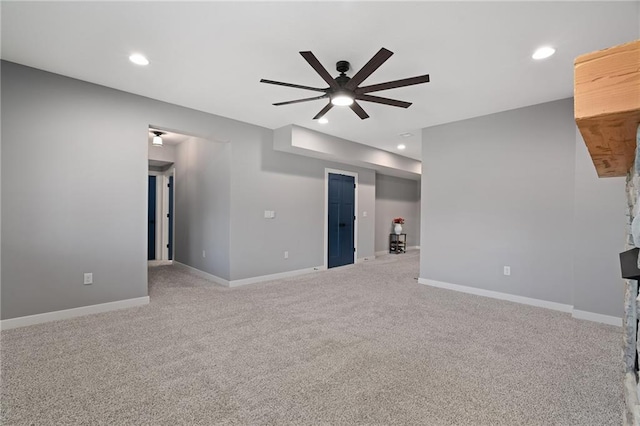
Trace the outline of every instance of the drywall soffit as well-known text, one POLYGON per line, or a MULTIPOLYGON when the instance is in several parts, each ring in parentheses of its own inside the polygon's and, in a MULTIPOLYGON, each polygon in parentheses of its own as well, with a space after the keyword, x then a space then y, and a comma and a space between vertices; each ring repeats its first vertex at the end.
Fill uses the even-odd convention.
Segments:
POLYGON ((420 161, 361 144, 322 133, 295 125, 288 125, 274 131, 274 150, 345 164, 372 169, 381 174, 416 180, 420 180, 422 166, 420 161))

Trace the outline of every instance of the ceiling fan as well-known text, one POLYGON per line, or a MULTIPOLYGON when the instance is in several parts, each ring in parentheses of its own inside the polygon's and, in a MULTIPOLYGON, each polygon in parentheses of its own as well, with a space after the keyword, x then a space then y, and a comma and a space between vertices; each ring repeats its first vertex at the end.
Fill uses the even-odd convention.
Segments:
POLYGON ((362 120, 370 117, 356 101, 364 101, 405 108, 409 107, 412 103, 387 98, 369 95, 369 93, 429 82, 429 74, 361 87, 359 85, 384 63, 394 53, 382 47, 353 77, 349 77, 345 74, 350 68, 349 62, 343 60, 337 62, 336 68, 340 75, 334 79, 310 51, 299 52, 303 57, 329 86, 328 88, 320 88, 263 79, 259 82, 308 90, 324 93, 319 96, 275 103, 273 105, 278 106, 329 98, 330 102, 312 119, 320 119, 334 106, 349 106, 362 120))

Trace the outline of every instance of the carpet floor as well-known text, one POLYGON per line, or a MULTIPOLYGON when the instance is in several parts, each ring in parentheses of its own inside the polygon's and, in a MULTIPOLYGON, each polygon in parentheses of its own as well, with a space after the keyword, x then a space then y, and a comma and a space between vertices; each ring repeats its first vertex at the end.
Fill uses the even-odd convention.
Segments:
POLYGON ((481 425, 620 425, 622 409, 621 328, 573 319, 565 313, 418 285, 419 252, 411 252, 401 255, 389 255, 348 267, 231 289, 218 286, 174 266, 149 268, 150 305, 4 331, 1 335, 1 421, 3 425, 100 425, 262 424, 333 425, 368 424, 481 425))

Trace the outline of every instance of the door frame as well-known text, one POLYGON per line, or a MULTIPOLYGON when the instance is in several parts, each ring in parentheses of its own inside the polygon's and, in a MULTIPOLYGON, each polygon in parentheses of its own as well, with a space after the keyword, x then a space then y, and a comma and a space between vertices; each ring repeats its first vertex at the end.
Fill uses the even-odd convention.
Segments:
MULTIPOLYGON (((168 260, 169 256, 167 245, 169 241, 168 233, 169 229, 167 216, 168 212, 169 198, 168 194, 169 190, 168 186, 169 180, 169 176, 173 176, 174 180, 174 188, 175 186, 175 166, 172 165, 167 171, 148 171, 148 176, 156 176, 156 260, 168 260)), ((175 233, 175 191, 174 194, 174 215, 171 219, 173 222, 173 232, 175 233)), ((172 247, 172 258, 175 254, 175 248, 176 247, 172 247)), ((174 234, 173 242, 175 246, 175 236, 174 234)))
POLYGON ((153 208, 155 212, 154 223, 153 227, 154 231, 153 240, 154 244, 153 251, 153 259, 149 259, 149 231, 147 227, 147 260, 150 261, 158 260, 159 256, 161 257, 161 243, 159 240, 161 237, 161 217, 160 206, 161 194, 159 190, 159 175, 149 170, 147 178, 149 182, 147 194, 147 217, 149 220, 150 208, 150 198, 152 193, 154 193, 154 200, 155 204, 153 208), (151 189, 151 177, 155 178, 155 187, 153 191, 151 189))
POLYGON ((355 187, 354 192, 354 215, 356 218, 354 221, 354 263, 355 264, 357 260, 358 248, 358 222, 359 224, 358 215, 358 192, 359 188, 358 179, 358 173, 350 171, 329 168, 325 168, 324 175, 324 234, 323 238, 324 242, 323 259, 324 259, 323 268, 328 270, 328 202, 329 174, 337 174, 349 176, 354 178, 355 187))

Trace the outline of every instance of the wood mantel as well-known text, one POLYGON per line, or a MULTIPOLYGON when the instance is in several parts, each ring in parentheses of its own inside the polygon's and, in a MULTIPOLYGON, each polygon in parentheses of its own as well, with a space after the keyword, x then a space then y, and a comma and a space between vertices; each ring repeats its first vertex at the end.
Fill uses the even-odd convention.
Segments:
POLYGON ((610 177, 625 176, 634 162, 637 128, 640 121, 640 40, 628 43, 580 56, 575 60, 574 73, 574 113, 576 122, 589 151, 599 177, 610 177))

